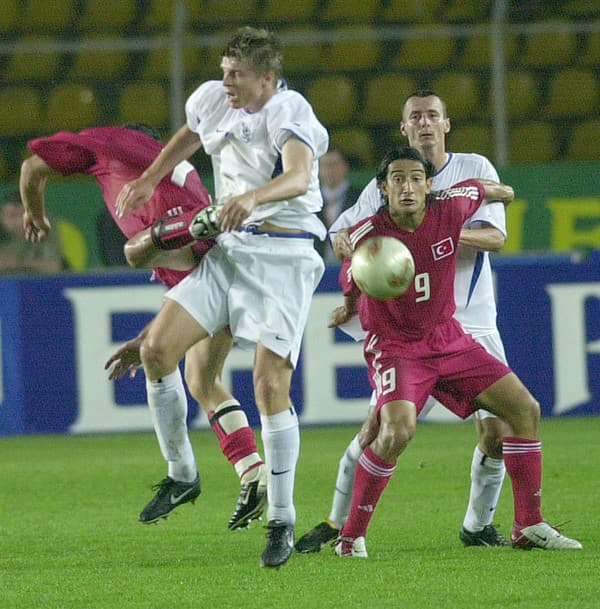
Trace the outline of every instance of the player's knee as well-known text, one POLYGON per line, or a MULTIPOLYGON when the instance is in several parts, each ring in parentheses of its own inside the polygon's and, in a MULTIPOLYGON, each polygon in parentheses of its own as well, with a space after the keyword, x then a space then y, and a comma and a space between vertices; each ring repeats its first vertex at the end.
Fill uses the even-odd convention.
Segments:
MULTIPOLYGON (((160 338, 149 335, 143 341, 140 348, 140 357, 145 368, 162 372, 165 369, 171 369, 171 364, 169 356, 169 350, 164 342, 160 338)), ((174 363, 177 365, 178 361, 174 363)))
POLYGON ((494 435, 489 436, 484 434, 480 437, 479 442, 481 449, 485 455, 491 458, 499 459, 502 458, 503 450, 503 437, 494 435))
POLYGON ((526 416, 531 425, 535 427, 536 431, 539 427, 540 420, 541 416, 541 408, 539 402, 530 394, 529 394, 523 409, 526 416))
POLYGON ((413 437, 415 432, 415 426, 405 422, 394 424, 382 424, 378 437, 378 442, 381 448, 388 458, 394 459, 401 454, 413 437))
POLYGON ((287 407, 289 400, 289 393, 286 389, 281 381, 277 376, 265 373, 255 374, 254 381, 255 400, 258 407, 261 412, 267 414, 273 413, 273 409, 280 410, 280 406, 287 407))
POLYGON ((505 420, 516 436, 529 437, 536 437, 539 429, 539 425, 541 414, 539 402, 526 391, 526 395, 519 401, 518 406, 512 409, 505 420))
POLYGON ((480 429, 479 444, 481 449, 488 457, 495 458, 502 458, 503 438, 505 434, 505 425, 499 418, 488 418, 480 421, 480 429))
POLYGON ((130 267, 135 268, 143 268, 145 261, 140 255, 139 249, 136 245, 129 242, 128 240, 124 247, 124 254, 127 262, 130 267))
POLYGON ((215 384, 214 379, 208 378, 207 375, 199 374, 197 370, 190 371, 186 367, 185 374, 185 378, 186 384, 190 393, 199 404, 205 404, 210 402, 210 396, 214 393, 215 384))

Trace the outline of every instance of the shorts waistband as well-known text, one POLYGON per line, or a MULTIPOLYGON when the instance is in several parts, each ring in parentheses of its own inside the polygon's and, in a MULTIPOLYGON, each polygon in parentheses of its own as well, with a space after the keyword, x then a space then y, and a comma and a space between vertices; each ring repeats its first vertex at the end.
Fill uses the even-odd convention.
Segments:
POLYGON ((253 234, 262 235, 266 235, 271 237, 280 238, 291 238, 312 239, 314 238, 313 234, 308 232, 292 233, 287 233, 281 232, 260 230, 259 225, 252 224, 243 226, 238 229, 239 231, 253 234))

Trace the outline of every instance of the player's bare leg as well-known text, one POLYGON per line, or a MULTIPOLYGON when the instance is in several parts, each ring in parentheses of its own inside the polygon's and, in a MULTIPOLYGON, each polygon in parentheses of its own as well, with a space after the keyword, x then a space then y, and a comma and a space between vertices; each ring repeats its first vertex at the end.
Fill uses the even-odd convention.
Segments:
MULTIPOLYGON (((136 234, 127 241, 124 247, 125 256, 129 265, 134 268, 151 268, 162 267, 182 271, 189 270, 197 264, 190 247, 183 247, 187 244, 191 244, 193 240, 187 232, 188 239, 177 238, 173 233, 169 234, 170 242, 165 235, 163 247, 158 247, 157 234, 153 233, 155 226, 146 229, 136 234), (170 246, 178 247, 172 250, 170 246)), ((167 219, 173 223, 174 218, 167 219)), ((185 221, 184 217, 179 221, 185 221)))
POLYGON ((240 479, 241 488, 233 513, 228 523, 229 530, 248 527, 252 520, 261 518, 267 499, 265 466, 257 450, 254 432, 249 426, 247 417, 239 402, 224 387, 221 382, 222 369, 233 342, 229 330, 225 328, 193 346, 186 355, 185 377, 190 392, 206 412, 213 430, 217 436, 221 450, 234 468, 240 479))
POLYGON ((405 450, 414 435, 416 428, 416 409, 414 403, 404 400, 396 400, 383 405, 380 410, 380 426, 375 440, 365 449, 360 458, 356 470, 349 516, 341 531, 335 550, 338 556, 367 558, 365 539, 368 526, 378 503, 395 469, 398 456, 405 450))

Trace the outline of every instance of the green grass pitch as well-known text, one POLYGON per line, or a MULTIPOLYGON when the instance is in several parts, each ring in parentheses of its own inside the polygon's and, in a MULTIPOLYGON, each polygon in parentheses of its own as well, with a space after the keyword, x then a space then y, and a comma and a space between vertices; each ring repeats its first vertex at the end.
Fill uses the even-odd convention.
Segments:
MULTIPOLYGON (((571 609, 600 607, 600 535, 597 517, 600 506, 600 417, 542 421, 544 456, 544 515, 551 523, 569 522, 562 527, 566 534, 581 540, 585 548, 579 552, 516 551, 510 548, 463 548, 457 537, 467 499, 469 467, 475 438, 472 424, 420 424, 414 442, 403 455, 369 528, 367 560, 337 558, 329 548, 315 555, 296 555, 278 571, 258 567, 264 541, 263 523, 255 522, 248 531, 228 532, 226 525, 238 493, 237 477, 221 455, 215 437, 209 432, 193 432, 192 439, 202 476, 203 493, 194 506, 183 505, 159 525, 141 525, 136 516, 152 495, 149 487, 164 476, 165 469, 154 437, 151 433, 122 435, 23 437, 0 439, 0 609, 329 609, 348 608, 475 609, 571 609)), ((327 515, 339 456, 356 430, 352 427, 302 428, 302 446, 296 481, 297 536, 327 515)), ((507 535, 512 521, 512 492, 507 479, 494 523, 507 535)))

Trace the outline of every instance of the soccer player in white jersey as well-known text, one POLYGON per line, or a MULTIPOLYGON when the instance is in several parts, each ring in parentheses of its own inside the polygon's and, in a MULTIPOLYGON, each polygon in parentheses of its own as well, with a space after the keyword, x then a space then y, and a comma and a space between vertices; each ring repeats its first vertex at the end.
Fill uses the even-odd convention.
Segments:
MULTIPOLYGON (((506 364, 504 348, 496 325, 496 304, 488 252, 501 250, 506 238, 504 205, 499 201, 479 208, 465 224, 461 233, 454 290, 457 321, 492 355, 506 364)), ((498 174, 488 159, 480 155, 447 152, 445 139, 451 127, 444 101, 431 90, 419 90, 408 97, 403 108, 401 130, 411 146, 419 150, 433 165, 436 171, 432 181, 432 189, 438 192, 470 177, 499 181, 498 174)), ((478 437, 471 464, 471 486, 467 509, 459 535, 464 545, 503 546, 509 544, 492 524, 506 471, 502 457, 503 422, 490 413, 480 410, 473 415, 478 437)), ((328 518, 297 540, 296 549, 302 552, 315 552, 336 537, 348 514, 354 472, 358 458, 364 448, 371 420, 367 419, 363 428, 348 446, 340 462, 331 510, 328 518)), ((335 249, 343 254, 348 246, 344 229, 375 213, 382 206, 381 197, 374 177, 364 189, 356 204, 339 217, 329 230, 335 249)), ((435 401, 432 397, 423 411, 422 417, 433 407, 435 401)), ((356 322, 355 338, 360 337, 360 325, 356 322)))
POLYGON ((511 534, 512 546, 525 549, 579 550, 583 547, 578 541, 566 537, 543 520, 541 507, 542 447, 539 438, 540 405, 510 368, 488 352, 468 334, 454 316, 455 308, 453 283, 461 231, 465 221, 488 199, 510 202, 515 197, 511 187, 485 180, 466 180, 446 190, 430 195, 434 166, 413 147, 390 150, 380 165, 376 178, 385 204, 377 213, 352 226, 347 233, 353 250, 375 235, 400 239, 413 254, 415 273, 414 280, 400 297, 378 300, 360 292, 352 277, 351 257, 346 257, 340 275, 345 304, 335 310, 330 325, 336 326, 358 313, 362 326, 367 332, 364 349, 370 381, 375 393, 375 425, 356 467, 350 510, 335 547, 336 554, 345 557, 367 558, 365 538, 371 518, 394 471, 399 455, 406 449, 416 430, 417 418, 430 395, 434 395, 451 411, 464 419, 480 407, 493 412, 508 425, 503 440, 504 461, 513 487, 514 518, 511 534))
POLYGON ((117 213, 122 215, 144 203, 162 178, 180 161, 202 148, 213 160, 217 200, 222 203, 217 216, 222 233, 196 270, 166 294, 166 300, 142 345, 141 356, 147 378, 164 389, 162 394, 166 409, 175 398, 166 390, 177 365, 189 346, 227 326, 240 346, 255 347, 254 382, 255 399, 260 413, 267 474, 268 518, 267 544, 261 558, 261 565, 275 568, 286 562, 293 551, 293 529, 296 517, 293 501, 293 488, 300 443, 298 421, 290 396, 291 377, 297 360, 312 296, 325 268, 313 245, 313 237, 325 238, 327 230, 315 214, 323 207, 318 180, 318 158, 328 150, 328 134, 303 96, 281 85, 282 56, 278 39, 268 31, 247 27, 239 29, 226 45, 221 57, 222 81, 205 81, 186 101, 186 122, 142 176, 124 187, 117 200, 117 213))

